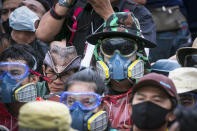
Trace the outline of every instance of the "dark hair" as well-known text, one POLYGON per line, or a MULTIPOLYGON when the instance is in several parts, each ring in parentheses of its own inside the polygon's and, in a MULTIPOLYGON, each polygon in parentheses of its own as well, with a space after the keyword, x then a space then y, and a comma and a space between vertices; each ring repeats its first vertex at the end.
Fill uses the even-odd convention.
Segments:
POLYGON ((105 87, 104 79, 103 81, 102 79, 97 72, 93 70, 88 68, 89 69, 85 69, 74 74, 70 76, 65 84, 65 90, 69 90, 67 89, 72 85, 77 82, 84 82, 95 83, 96 85, 96 90, 95 88, 96 93, 100 94, 101 96, 104 93, 106 85, 105 87))
POLYGON ((197 123, 196 125, 197 117, 197 107, 195 106, 188 109, 183 108, 185 107, 180 107, 180 105, 175 111, 176 120, 179 124, 179 127, 180 131, 196 131, 197 129, 197 123))
POLYGON ((33 48, 29 45, 13 45, 3 51, 0 55, 0 62, 5 61, 7 61, 9 58, 15 60, 24 60, 31 69, 33 68, 35 64, 35 59, 38 64, 38 60, 36 59, 37 57, 35 52, 33 48))
POLYGON ((46 0, 35 0, 41 3, 44 8, 45 8, 46 12, 50 9, 50 5, 48 1, 46 0))

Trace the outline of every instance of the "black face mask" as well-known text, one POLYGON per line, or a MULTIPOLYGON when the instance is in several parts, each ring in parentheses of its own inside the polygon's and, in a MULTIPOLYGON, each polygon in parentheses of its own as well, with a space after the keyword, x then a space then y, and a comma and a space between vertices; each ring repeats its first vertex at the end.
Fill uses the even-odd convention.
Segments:
POLYGON ((140 129, 157 129, 159 128, 166 123, 166 122, 165 118, 168 112, 170 112, 170 110, 168 110, 159 106, 159 105, 153 103, 149 101, 145 101, 147 102, 140 103, 132 106, 132 119, 134 124, 140 129))
POLYGON ((4 29, 6 33, 6 34, 10 35, 12 30, 12 29, 9 25, 9 19, 5 21, 2 23, 4 29))

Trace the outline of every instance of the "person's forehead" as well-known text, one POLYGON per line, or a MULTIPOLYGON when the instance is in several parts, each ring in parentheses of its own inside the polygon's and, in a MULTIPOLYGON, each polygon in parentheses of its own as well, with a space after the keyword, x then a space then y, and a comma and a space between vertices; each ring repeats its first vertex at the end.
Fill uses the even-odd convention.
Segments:
POLYGON ((66 47, 66 42, 64 41, 53 41, 52 43, 51 41, 50 48, 54 48, 54 46, 65 47, 66 47))
POLYGON ((168 97, 165 91, 161 89, 161 87, 149 85, 145 86, 144 86, 140 88, 137 90, 136 94, 140 94, 154 96, 168 97))
POLYGON ((96 86, 96 84, 92 82, 87 82, 77 81, 79 82, 74 82, 68 89, 68 91, 77 92, 95 92, 94 88, 92 88, 96 86))
POLYGON ((5 8, 9 8, 18 7, 19 5, 22 1, 23 0, 5 0, 7 1, 3 2, 2 8, 5 9, 5 8))
POLYGON ((35 0, 25 0, 21 3, 23 3, 34 6, 40 9, 44 9, 44 7, 39 1, 35 0))
POLYGON ((6 61, 2 61, 5 62, 16 62, 26 64, 28 63, 24 60, 17 60, 8 58, 6 61))

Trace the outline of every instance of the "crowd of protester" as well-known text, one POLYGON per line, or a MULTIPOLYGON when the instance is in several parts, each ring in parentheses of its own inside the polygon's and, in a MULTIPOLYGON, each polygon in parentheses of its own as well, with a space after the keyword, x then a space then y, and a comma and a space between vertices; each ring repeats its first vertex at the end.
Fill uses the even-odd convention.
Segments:
POLYGON ((197 109, 197 42, 196 27, 197 23, 195 15, 195 2, 188 0, 0 0, 0 131, 95 131, 196 131, 197 109))

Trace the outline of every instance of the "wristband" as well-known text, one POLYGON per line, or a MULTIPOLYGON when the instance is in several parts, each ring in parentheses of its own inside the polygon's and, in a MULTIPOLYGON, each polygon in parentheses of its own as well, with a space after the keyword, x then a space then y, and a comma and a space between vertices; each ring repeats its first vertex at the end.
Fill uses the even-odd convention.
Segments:
POLYGON ((58 20, 60 20, 66 16, 64 15, 58 15, 55 11, 53 6, 50 10, 50 15, 54 18, 58 20))

